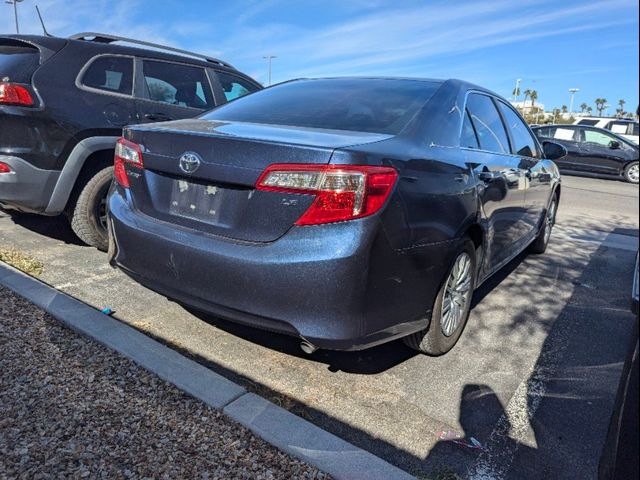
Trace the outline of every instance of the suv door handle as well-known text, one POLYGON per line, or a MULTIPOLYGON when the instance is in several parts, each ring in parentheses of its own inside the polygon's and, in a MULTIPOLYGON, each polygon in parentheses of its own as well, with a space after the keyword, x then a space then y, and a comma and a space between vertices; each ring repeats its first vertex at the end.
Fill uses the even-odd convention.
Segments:
POLYGON ((173 119, 169 116, 165 114, 161 113, 147 113, 143 115, 146 119, 154 121, 169 121, 173 119))

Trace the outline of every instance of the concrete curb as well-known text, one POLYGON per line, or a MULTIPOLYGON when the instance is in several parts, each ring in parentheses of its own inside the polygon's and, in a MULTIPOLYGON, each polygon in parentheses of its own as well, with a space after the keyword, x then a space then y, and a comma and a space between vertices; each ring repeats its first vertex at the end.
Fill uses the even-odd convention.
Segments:
POLYGON ((74 330, 90 337, 125 356, 166 381, 224 413, 279 449, 314 466, 338 479, 362 480, 408 480, 414 477, 374 455, 359 448, 258 396, 247 392, 244 388, 152 339, 129 326, 42 282, 0 262, 0 284, 32 302, 74 330))

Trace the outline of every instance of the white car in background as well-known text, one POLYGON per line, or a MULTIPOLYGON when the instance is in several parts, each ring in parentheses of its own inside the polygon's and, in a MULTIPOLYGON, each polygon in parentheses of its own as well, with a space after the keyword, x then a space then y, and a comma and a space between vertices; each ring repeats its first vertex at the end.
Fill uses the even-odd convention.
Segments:
POLYGON ((574 121, 574 125, 580 125, 593 126, 609 130, 639 145, 639 122, 634 120, 613 118, 591 117, 580 117, 574 121))

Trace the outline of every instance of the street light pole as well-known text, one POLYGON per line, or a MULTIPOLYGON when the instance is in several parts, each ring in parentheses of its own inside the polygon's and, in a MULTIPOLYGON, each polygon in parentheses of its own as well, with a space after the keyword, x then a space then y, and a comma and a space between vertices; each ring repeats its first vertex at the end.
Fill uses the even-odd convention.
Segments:
POLYGON ((571 116, 573 112, 574 95, 580 90, 577 88, 570 88, 569 90, 570 96, 570 100, 569 115, 571 116))
POLYGON ((272 59, 277 58, 278 57, 274 55, 266 55, 268 56, 263 56, 263 59, 267 59, 268 61, 268 85, 271 85, 272 81, 272 59))
POLYGON ((13 4, 14 10, 14 14, 16 29, 16 33, 19 34, 19 26, 17 8, 17 3, 24 1, 22 0, 5 0, 5 3, 9 4, 13 4))

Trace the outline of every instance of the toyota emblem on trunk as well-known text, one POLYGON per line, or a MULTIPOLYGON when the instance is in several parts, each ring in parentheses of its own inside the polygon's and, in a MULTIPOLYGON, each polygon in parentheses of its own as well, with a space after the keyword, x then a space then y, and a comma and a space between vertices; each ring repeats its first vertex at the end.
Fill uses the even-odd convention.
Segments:
POLYGON ((202 161, 199 155, 193 152, 185 152, 179 159, 179 166, 181 170, 185 173, 190 174, 194 173, 200 166, 202 161))

